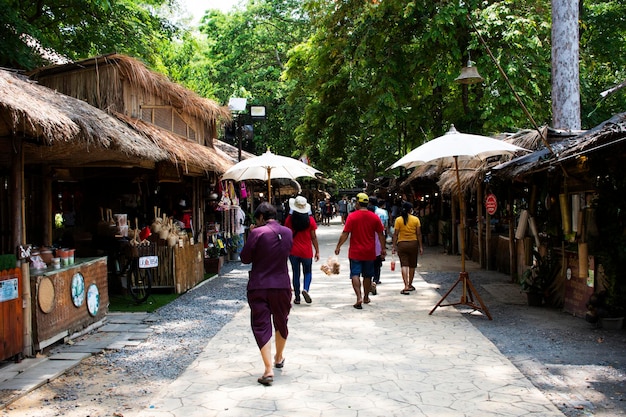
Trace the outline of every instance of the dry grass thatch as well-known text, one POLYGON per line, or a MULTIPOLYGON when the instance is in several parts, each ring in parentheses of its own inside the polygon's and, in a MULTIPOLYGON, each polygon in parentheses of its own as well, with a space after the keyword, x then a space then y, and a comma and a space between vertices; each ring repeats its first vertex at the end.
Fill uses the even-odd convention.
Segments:
MULTIPOLYGON (((462 190, 469 190, 474 191, 482 181, 484 174, 484 170, 488 165, 486 162, 479 159, 473 160, 465 160, 459 162, 459 178, 462 190)), ((449 168, 442 172, 437 183, 442 193, 447 194, 458 193, 458 187, 455 168, 449 168)))
POLYGON ((583 153, 587 153, 604 148, 608 146, 615 145, 626 140, 626 113, 621 113, 616 115, 592 129, 568 141, 568 147, 559 154, 559 160, 563 160, 577 156, 583 153))
MULTIPOLYGON (((236 147, 220 140, 213 138, 213 146, 217 152, 223 155, 234 163, 239 162, 239 149, 236 147)), ((241 154, 242 160, 248 159, 257 156, 253 154, 246 151, 242 150, 241 154)))
POLYGON ((47 85, 54 89, 62 91, 71 96, 83 99, 95 106, 110 111, 122 112, 123 108, 123 101, 120 75, 128 80, 130 84, 144 90, 148 93, 161 98, 165 103, 188 114, 205 121, 230 120, 232 115, 227 106, 219 106, 216 102, 202 97, 190 90, 169 80, 163 75, 150 70, 139 60, 121 54, 111 54, 95 57, 73 63, 46 67, 31 72, 31 77, 35 79, 45 77, 47 85), (52 76, 68 72, 73 70, 72 77, 74 82, 68 83, 61 77, 52 76), (117 74, 109 69, 117 68, 117 74), (97 72, 97 77, 93 77, 93 71, 97 72))
MULTIPOLYGON (((81 144, 81 150, 106 150, 156 161, 166 158, 166 153, 145 137, 106 113, 80 100, 61 94, 32 82, 26 78, 7 71, 0 71, 0 107, 5 125, 0 131, 6 135, 11 134, 24 137, 34 142, 46 145, 73 144, 81 144)), ((80 160, 81 154, 70 146, 62 152, 70 154, 75 160, 80 160)), ((109 155, 108 159, 114 159, 109 155)))
POLYGON ((167 159, 173 163, 182 165, 187 174, 190 170, 198 170, 207 172, 212 171, 222 174, 235 163, 213 149, 188 140, 176 134, 149 123, 136 119, 131 118, 120 113, 114 113, 115 116, 143 134, 154 144, 164 151, 167 155, 167 159))
POLYGON ((28 81, 28 79, 8 71, 0 70, 0 113, 2 117, 2 136, 12 134, 40 139, 46 143, 50 143, 55 140, 69 141, 79 133, 79 126, 63 111, 50 103, 59 99, 56 93, 28 81))

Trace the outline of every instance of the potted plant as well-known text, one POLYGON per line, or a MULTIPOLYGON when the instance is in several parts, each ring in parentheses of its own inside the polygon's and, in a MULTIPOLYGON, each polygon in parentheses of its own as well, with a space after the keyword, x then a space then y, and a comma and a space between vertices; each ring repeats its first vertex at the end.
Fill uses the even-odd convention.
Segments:
POLYGON ((551 285, 560 269, 559 263, 554 261, 549 251, 544 257, 537 250, 533 250, 533 265, 523 273, 519 280, 520 287, 527 295, 529 306, 542 306, 544 297, 547 297, 550 285, 551 285))
POLYGON ((237 260, 240 251, 243 246, 243 239, 242 235, 237 234, 233 234, 230 238, 227 239, 227 246, 230 258, 230 260, 237 260))
POLYGON ((210 274, 219 274, 220 269, 222 263, 220 258, 221 250, 217 245, 210 244, 206 251, 206 254, 204 259, 205 273, 210 274))

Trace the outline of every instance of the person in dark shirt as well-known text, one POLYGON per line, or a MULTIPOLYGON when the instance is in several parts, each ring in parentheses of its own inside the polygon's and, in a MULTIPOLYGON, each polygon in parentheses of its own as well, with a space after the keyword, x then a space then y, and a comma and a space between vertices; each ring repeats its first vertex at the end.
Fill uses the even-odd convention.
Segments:
POLYGON ((273 383, 272 350, 271 346, 272 330, 272 323, 276 331, 275 336, 276 353, 273 359, 273 365, 277 368, 283 368, 285 359, 283 353, 288 335, 287 321, 291 306, 291 282, 287 262, 293 243, 292 230, 279 224, 276 219, 276 208, 264 201, 257 208, 254 213, 255 225, 251 226, 248 238, 240 254, 241 261, 245 264, 252 264, 247 287, 247 297, 251 312, 251 322, 252 330, 263 360, 265 369, 262 377, 258 378, 259 383, 268 386, 273 383))

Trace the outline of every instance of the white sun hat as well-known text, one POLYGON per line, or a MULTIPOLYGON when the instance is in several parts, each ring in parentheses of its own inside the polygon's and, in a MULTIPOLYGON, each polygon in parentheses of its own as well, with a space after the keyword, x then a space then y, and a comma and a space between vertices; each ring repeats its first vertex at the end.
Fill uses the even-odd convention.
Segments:
POLYGON ((289 199, 289 206, 291 210, 301 213, 303 213, 307 214, 311 212, 311 207, 304 196, 296 196, 298 197, 289 199))

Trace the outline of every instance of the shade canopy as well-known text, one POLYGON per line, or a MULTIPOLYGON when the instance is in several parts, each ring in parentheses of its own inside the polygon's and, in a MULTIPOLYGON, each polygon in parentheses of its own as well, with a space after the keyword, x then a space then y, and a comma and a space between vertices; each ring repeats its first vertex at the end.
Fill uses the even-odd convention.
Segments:
POLYGON ((493 156, 508 154, 512 154, 516 152, 530 152, 528 150, 504 141, 484 136, 462 133, 458 132, 452 125, 449 131, 444 135, 429 141, 413 150, 393 164, 391 168, 403 167, 410 168, 425 164, 432 161, 439 160, 445 165, 453 166, 455 157, 459 160, 476 158, 483 159, 493 156))
POLYGON ((302 177, 313 177, 322 172, 296 159, 275 154, 268 150, 263 154, 259 156, 243 160, 234 165, 223 174, 222 179, 226 180, 241 181, 253 179, 267 181, 268 185, 268 201, 271 194, 270 183, 271 179, 288 179, 295 180, 302 177))
POLYGON ((403 167, 408 168, 420 166, 432 161, 440 162, 445 165, 454 167, 458 192, 462 236, 460 240, 461 254, 461 272, 458 280, 428 314, 432 314, 436 308, 443 305, 442 303, 458 283, 462 284, 461 302, 444 305, 467 305, 477 310, 482 310, 491 320, 491 315, 473 286, 465 269, 465 210, 459 174, 459 160, 484 159, 489 157, 520 152, 528 150, 506 142, 488 137, 476 135, 460 133, 452 125, 449 131, 444 135, 436 138, 416 148, 393 164, 391 168, 403 167), (481 305, 474 304, 474 295, 481 305))

